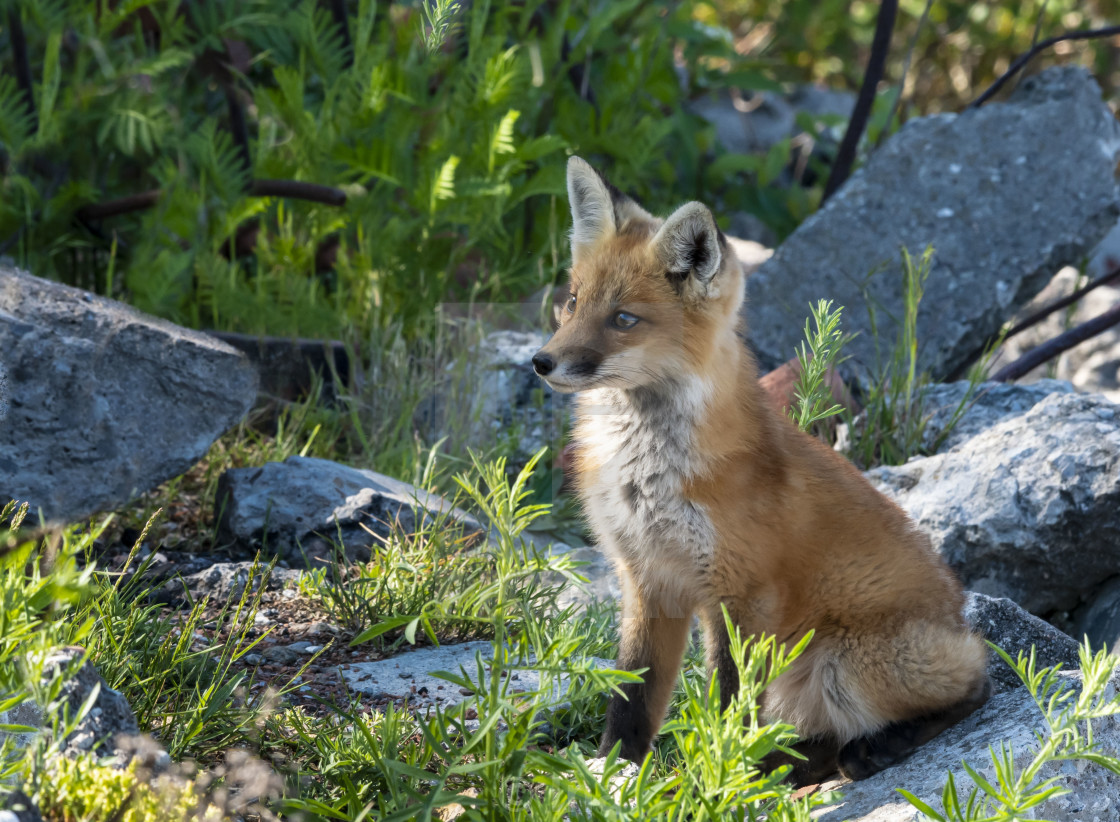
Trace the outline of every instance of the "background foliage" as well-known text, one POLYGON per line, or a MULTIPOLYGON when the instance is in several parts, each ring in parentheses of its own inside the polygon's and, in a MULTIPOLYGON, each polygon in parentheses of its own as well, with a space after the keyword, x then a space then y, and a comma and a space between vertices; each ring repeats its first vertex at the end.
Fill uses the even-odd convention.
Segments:
MULTIPOLYGON (((753 211, 782 237, 817 206, 819 189, 789 182, 787 144, 765 157, 721 157, 711 126, 685 109, 688 100, 726 88, 747 96, 808 81, 853 89, 862 75, 877 3, 727 0, 657 4, 595 0, 397 3, 356 0, 321 2, 130 0, 0 0, 0 252, 36 273, 131 301, 143 309, 197 327, 307 336, 363 336, 396 320, 411 334, 441 301, 513 301, 561 277, 566 251, 563 164, 573 152, 608 170, 614 182, 656 210, 693 197, 713 203, 721 213, 753 211), (346 198, 343 206, 259 194, 252 181, 286 180, 330 186, 346 198), (142 193, 147 207, 105 216, 107 205, 142 193), (20 85, 18 45, 25 40, 31 100, 20 85)), ((912 36, 918 43, 905 91, 913 112, 958 108, 1031 43, 1032 36, 1103 22, 1114 2, 934 3, 921 30, 922 0, 903 0, 888 79, 897 84, 912 36)), ((1115 71, 1115 50, 1069 45, 1064 54, 1088 58, 1107 83, 1115 71)))

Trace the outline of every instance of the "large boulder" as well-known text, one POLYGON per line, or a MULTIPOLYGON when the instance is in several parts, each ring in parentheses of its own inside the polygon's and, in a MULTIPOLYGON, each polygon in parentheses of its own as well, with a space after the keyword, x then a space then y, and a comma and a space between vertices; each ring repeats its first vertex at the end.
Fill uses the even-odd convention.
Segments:
MULTIPOLYGON (((1010 599, 995 598, 974 592, 968 592, 964 612, 965 618, 982 637, 1004 651, 1014 660, 1022 653, 1029 656, 1033 649, 1038 667, 1059 666, 1076 669, 1079 663, 1079 645, 1073 638, 1044 621, 1026 612, 1010 599)), ((1022 681, 997 653, 990 651, 988 670, 995 694, 1023 686, 1022 681)))
MULTIPOLYGON (((1007 744, 1016 763, 1022 768, 1039 748, 1035 733, 1044 731, 1045 725, 1041 712, 1025 687, 995 695, 976 713, 924 745, 904 761, 865 780, 839 786, 843 800, 813 814, 815 819, 827 822, 918 822, 925 818, 895 790, 903 787, 938 810, 948 771, 952 770, 962 804, 973 784, 961 763, 966 762, 994 784, 995 773, 989 747, 1007 744)), ((1030 810, 1029 818, 1061 822, 1111 822, 1120 816, 1120 775, 1084 761, 1064 761, 1045 766, 1040 775, 1041 779, 1054 778, 1057 786, 1070 790, 1068 795, 1053 798, 1030 810)), ((1120 751, 1120 718, 1113 716, 1093 721, 1093 737, 1103 751, 1116 756, 1120 751)), ((1068 687, 1079 688, 1081 681, 1079 673, 1065 673, 1060 676, 1068 687)))
MULTIPOLYGON (((470 352, 432 373, 433 389, 415 411, 414 422, 425 438, 433 441, 445 436, 449 438, 447 447, 454 451, 498 449, 509 456, 511 470, 517 471, 537 452, 547 446, 557 452, 570 416, 571 396, 552 392, 534 372, 531 358, 547 341, 548 335, 538 331, 520 331, 505 329, 465 338, 470 352)), ((531 322, 535 324, 540 320, 535 314, 531 322)))
POLYGON ((1120 653, 1120 575, 1108 580, 1078 609, 1071 616, 1073 620, 1072 632, 1077 636, 1087 638, 1092 648, 1096 649, 1104 647, 1113 653, 1120 653))
POLYGON ((1025 80, 1008 101, 955 115, 941 114, 912 120, 887 142, 817 213, 806 220, 748 280, 747 325, 750 340, 764 366, 775 367, 789 358, 800 344, 810 304, 825 298, 845 307, 845 330, 860 333, 846 348, 856 372, 876 368, 876 351, 866 306, 875 305, 879 342, 889 351, 903 310, 900 246, 918 258, 931 243, 937 251, 919 312, 920 368, 942 379, 986 341, 1014 311, 1038 293, 1060 267, 1076 262, 1110 230, 1120 212, 1114 170, 1120 150, 1120 126, 1101 98, 1100 89, 1083 68, 1061 66, 1025 80))
POLYGON ((1056 393, 1045 397, 1023 413, 1007 417, 944 453, 912 460, 905 465, 872 469, 866 475, 879 489, 897 501, 932 539, 935 547, 959 574, 967 587, 994 596, 1007 596, 1033 613, 1042 615, 1075 606, 1081 598, 1120 570, 1120 408, 1100 396, 1056 393))
POLYGON ((350 559, 368 559, 370 545, 394 532, 408 534, 441 520, 449 527, 462 527, 468 535, 483 530, 477 520, 440 497, 376 472, 354 468, 323 459, 291 457, 282 462, 271 462, 259 468, 231 469, 224 473, 218 483, 215 508, 219 513, 218 540, 254 552, 264 549, 267 554, 278 554, 292 563, 318 556, 331 558, 331 542, 340 541, 350 559))
POLYGON ((923 432, 923 446, 927 453, 948 451, 1006 419, 1020 416, 1052 394, 1070 394, 1074 389, 1068 382, 1052 379, 1042 379, 1027 386, 1011 383, 986 382, 976 385, 969 396, 970 384, 966 381, 930 385, 925 391, 922 398, 926 423, 923 432))
POLYGON ((190 468, 205 454, 214 440, 243 417, 256 397, 257 374, 242 354, 208 336, 143 314, 124 305, 9 268, 0 268, 0 365, 7 374, 7 414, 0 428, 0 500, 19 499, 49 520, 75 521, 99 510, 112 509, 190 468))

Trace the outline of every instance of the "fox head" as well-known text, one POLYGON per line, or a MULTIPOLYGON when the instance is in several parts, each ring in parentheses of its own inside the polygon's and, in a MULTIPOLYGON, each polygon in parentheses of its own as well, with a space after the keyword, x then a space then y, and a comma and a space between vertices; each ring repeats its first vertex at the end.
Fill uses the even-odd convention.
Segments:
POLYGON ((730 250, 709 209, 698 201, 683 205, 664 220, 655 218, 612 186, 584 160, 573 156, 567 166, 567 185, 573 219, 569 297, 560 311, 558 330, 532 360, 536 372, 556 391, 567 393, 600 387, 629 389, 653 386, 710 368, 722 341, 735 338, 745 279, 737 259, 730 250))

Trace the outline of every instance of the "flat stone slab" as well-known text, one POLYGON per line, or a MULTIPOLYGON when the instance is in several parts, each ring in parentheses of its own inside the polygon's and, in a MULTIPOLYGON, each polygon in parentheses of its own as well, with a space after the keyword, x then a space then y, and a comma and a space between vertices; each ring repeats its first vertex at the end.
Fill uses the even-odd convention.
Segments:
POLYGON ((398 529, 400 533, 416 533, 423 525, 443 519, 451 526, 462 526, 466 535, 483 532, 477 520, 440 497, 384 475, 322 459, 293 456, 281 462, 270 462, 259 468, 232 469, 223 474, 218 484, 214 510, 219 511, 218 540, 248 549, 277 553, 294 563, 315 557, 332 558, 330 542, 340 540, 351 558, 368 559, 370 545, 398 529))
MULTIPOLYGON (((1042 715, 1026 689, 1018 688, 992 697, 987 704, 969 718, 942 733, 903 762, 862 781, 837 786, 844 795, 843 801, 815 812, 813 818, 830 822, 917 822, 925 818, 895 790, 903 787, 938 810, 948 771, 952 770, 962 801, 973 784, 961 765, 962 759, 994 783, 994 768, 987 748, 1007 742, 1018 765, 1028 762, 1039 746, 1034 734, 1046 729, 1042 715)), ((1113 822, 1120 817, 1120 776, 1087 762, 1052 763, 1042 770, 1042 778, 1056 777, 1057 785, 1071 789, 1070 795, 1057 797, 1031 809, 1030 818, 1062 822, 1113 822)), ((1114 716, 1093 721, 1094 738, 1103 750, 1115 755, 1120 751, 1120 719, 1114 716)), ((1080 673, 1065 673, 1060 676, 1075 687, 1080 687, 1080 673)))
POLYGON ((0 373, 6 372, 5 396, 0 403, 7 410, 0 425, 0 499, 29 502, 33 521, 41 514, 49 521, 77 521, 99 511, 115 509, 144 492, 187 471, 205 455, 214 440, 244 417, 256 396, 257 374, 242 353, 208 336, 140 313, 126 305, 0 266, 0 373))
POLYGON ((1077 264, 1112 228, 1120 211, 1114 174, 1120 144, 1120 125, 1102 100, 1099 87, 1083 68, 1061 66, 1024 80, 1009 100, 956 114, 942 114, 911 120, 881 148, 748 279, 746 312, 748 337, 764 366, 772 369, 792 357, 801 342, 810 305, 823 298, 845 308, 843 330, 861 333, 847 345, 848 366, 859 375, 876 368, 877 357, 867 309, 870 301, 876 311, 879 339, 885 355, 893 345, 903 310, 901 246, 917 259, 931 243, 936 251, 918 318, 919 368, 943 380, 1067 264, 1077 264))
MULTIPOLYGON (((408 700, 411 706, 421 711, 436 706, 447 709, 472 697, 456 685, 432 675, 439 670, 459 674, 464 667, 472 680, 478 680, 477 653, 484 663, 492 659, 492 644, 486 641, 476 641, 436 647, 426 647, 402 653, 388 659, 372 662, 345 663, 339 666, 339 672, 350 689, 371 696, 383 696, 408 700)), ((537 691, 541 686, 539 673, 531 669, 512 672, 510 679, 510 693, 537 691)), ((554 688, 555 699, 561 699, 571 685, 568 677, 560 677, 554 688)), ((613 662, 597 660, 604 669, 614 668, 613 662)))

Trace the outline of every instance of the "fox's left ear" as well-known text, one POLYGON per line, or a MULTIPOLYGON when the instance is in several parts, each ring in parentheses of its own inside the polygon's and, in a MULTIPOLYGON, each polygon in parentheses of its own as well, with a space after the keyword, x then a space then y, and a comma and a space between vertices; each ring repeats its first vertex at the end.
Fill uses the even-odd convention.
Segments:
POLYGON ((681 207, 668 217, 655 236, 652 242, 658 256, 665 266, 670 280, 682 290, 690 290, 702 296, 709 294, 709 285, 720 269, 722 261, 722 247, 719 231, 711 211, 700 202, 691 202, 681 207))
POLYGON ((579 157, 574 156, 569 159, 567 170, 567 185, 573 221, 572 240, 573 258, 578 257, 581 251, 594 245, 600 240, 621 232, 630 219, 649 220, 653 218, 631 199, 620 192, 590 165, 579 157))

